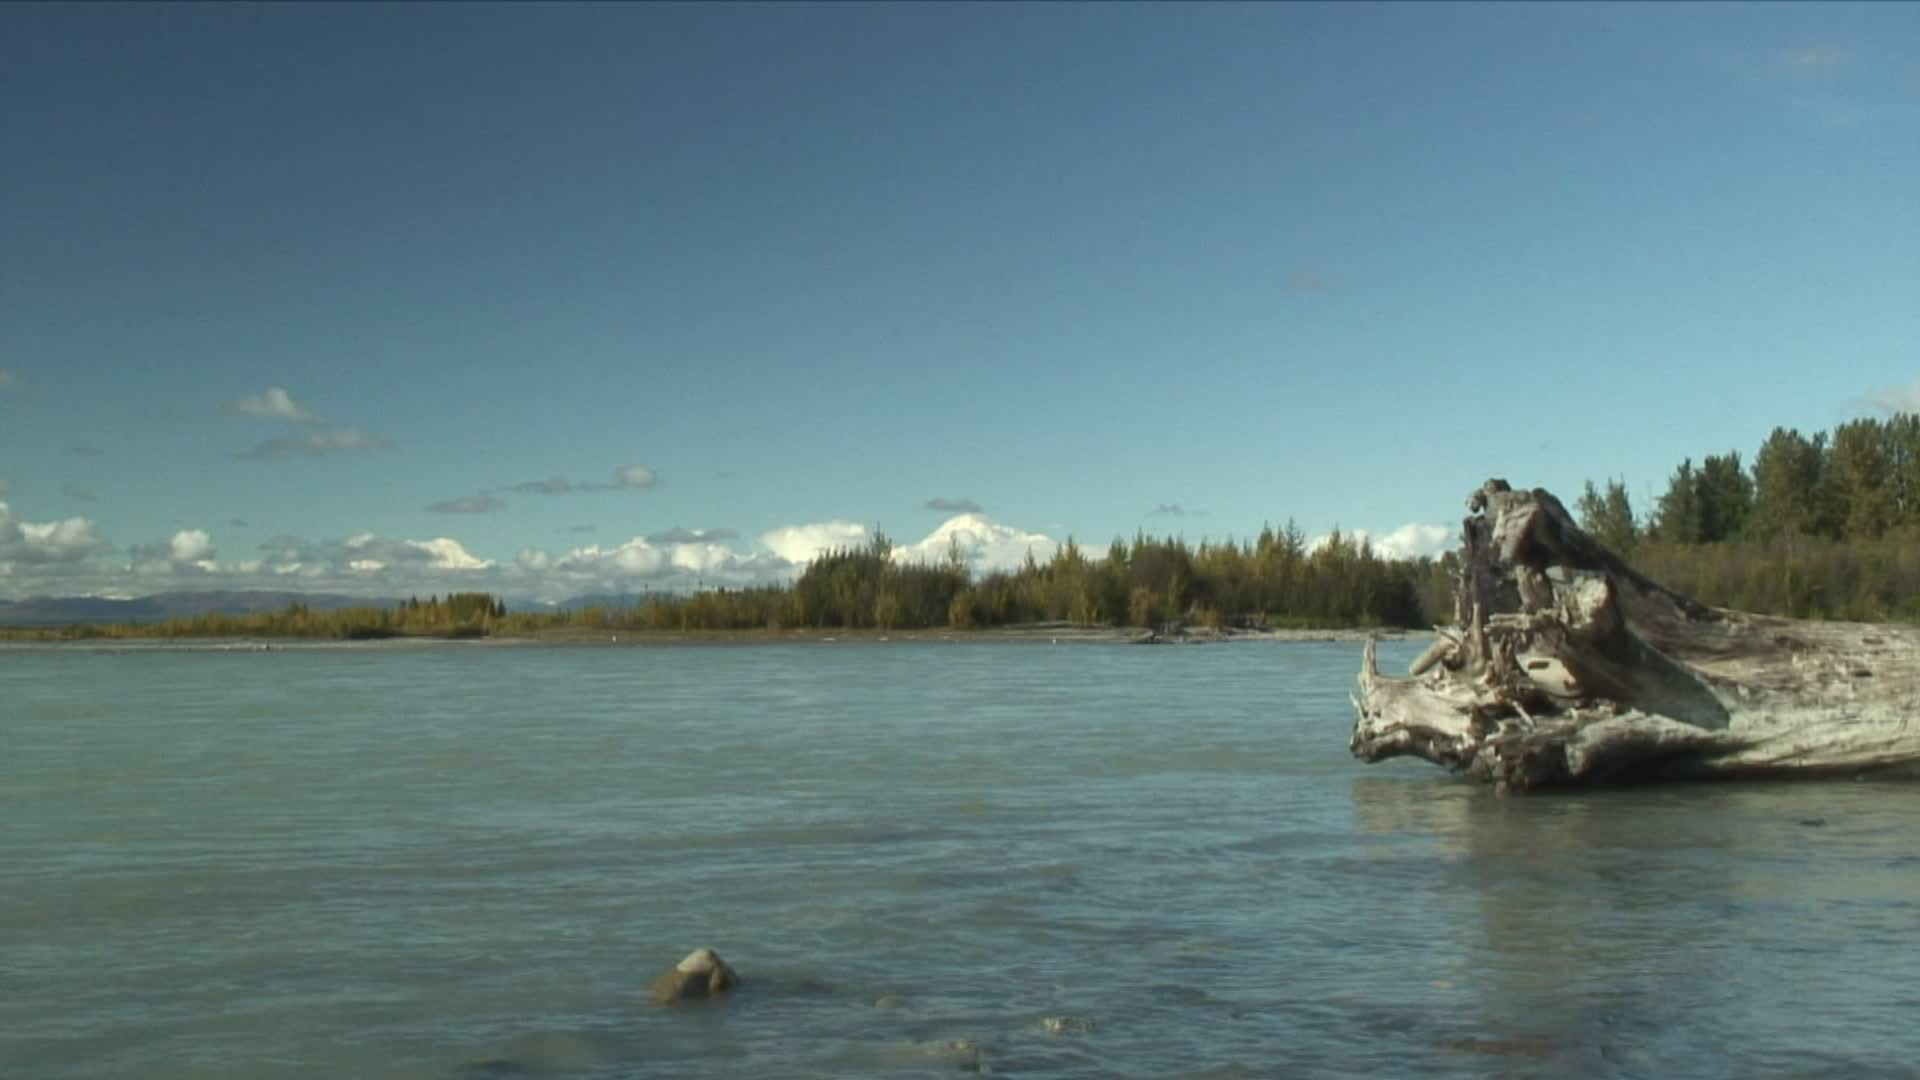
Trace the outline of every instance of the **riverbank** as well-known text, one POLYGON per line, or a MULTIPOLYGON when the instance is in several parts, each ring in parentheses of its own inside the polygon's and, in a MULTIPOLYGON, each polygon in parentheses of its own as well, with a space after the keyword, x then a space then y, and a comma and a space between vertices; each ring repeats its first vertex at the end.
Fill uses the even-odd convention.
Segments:
POLYGON ((539 644, 632 645, 691 643, 771 643, 1018 642, 1053 644, 1146 645, 1250 642, 1339 641, 1362 642, 1372 635, 1388 641, 1427 636, 1431 631, 1350 628, 1257 630, 1188 628, 1164 632, 1147 631, 1137 627, 1083 627, 1065 623, 1038 623, 960 630, 945 628, 906 630, 815 628, 719 631, 636 631, 570 627, 556 628, 520 638, 491 638, 487 641, 539 644))
POLYGON ((103 651, 172 650, 266 652, 289 649, 379 649, 445 647, 654 647, 694 645, 963 643, 1009 643, 1111 645, 1176 645, 1268 642, 1361 642, 1372 636, 1388 641, 1430 637, 1431 631, 1347 628, 1255 630, 1190 628, 1156 633, 1135 627, 1080 627, 1069 624, 1038 623, 963 630, 946 628, 913 630, 814 628, 736 630, 633 630, 584 627, 554 627, 529 634, 479 637, 400 636, 359 640, 281 637, 186 638, 140 637, 96 637, 61 640, 0 639, 0 649, 79 649, 103 651))

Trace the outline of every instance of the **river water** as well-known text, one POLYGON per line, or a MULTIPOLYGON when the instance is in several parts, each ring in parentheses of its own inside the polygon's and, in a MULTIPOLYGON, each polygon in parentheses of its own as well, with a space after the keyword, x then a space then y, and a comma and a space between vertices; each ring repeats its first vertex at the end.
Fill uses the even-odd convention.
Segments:
MULTIPOLYGON (((0 1077, 912 1077, 971 1071, 1018 1077, 1611 1076, 1911 1076, 1920 1057, 1920 786, 1869 782, 1709 786, 1502 799, 1419 762, 1363 767, 1345 753, 1357 644, 1251 643, 1169 648, 923 643, 613 648, 412 647, 207 651, 19 648, 0 651, 0 1077), (646 1002, 648 979, 701 945, 717 948, 746 981, 727 1004, 667 1009, 646 1002)), ((1382 659, 1404 663, 1417 644, 1394 644, 1382 659)))

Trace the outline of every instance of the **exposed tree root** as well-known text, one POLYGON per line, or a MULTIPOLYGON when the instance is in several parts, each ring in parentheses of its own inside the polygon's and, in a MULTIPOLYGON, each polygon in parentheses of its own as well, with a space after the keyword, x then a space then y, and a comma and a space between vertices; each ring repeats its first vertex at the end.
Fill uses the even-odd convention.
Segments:
POLYGON ((1358 715, 1349 748, 1366 762, 1404 755, 1419 756, 1507 790, 1709 776, 1844 773, 1920 764, 1920 632, 1912 628, 1789 620, 1707 607, 1644 578, 1577 527, 1559 500, 1544 490, 1516 491, 1492 479, 1471 496, 1458 559, 1455 620, 1402 678, 1383 676, 1369 641, 1354 703, 1358 715))

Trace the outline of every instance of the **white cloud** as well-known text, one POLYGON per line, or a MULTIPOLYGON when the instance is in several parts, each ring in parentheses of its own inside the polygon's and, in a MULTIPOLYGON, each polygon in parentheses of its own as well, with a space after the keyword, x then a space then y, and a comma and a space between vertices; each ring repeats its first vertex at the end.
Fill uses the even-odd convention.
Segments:
MULTIPOLYGON (((1388 559, 1407 559, 1437 556, 1455 546, 1457 539, 1457 530, 1441 525, 1421 523, 1406 523, 1381 536, 1367 529, 1358 529, 1342 532, 1343 539, 1352 542, 1367 541, 1376 555, 1388 559)), ((1308 544, 1308 551, 1317 551, 1328 543, 1330 535, 1314 537, 1308 544)))
POLYGON ((286 389, 276 386, 267 388, 262 394, 241 397, 227 403, 224 410, 227 414, 304 424, 316 424, 325 422, 321 416, 295 401, 286 389))
POLYGON ((196 571, 202 574, 233 573, 235 568, 216 562, 216 550, 209 531, 197 529, 181 529, 165 542, 130 546, 127 570, 146 578, 173 576, 193 576, 196 571))
POLYGON ((93 522, 80 516, 40 523, 17 521, 6 502, 0 502, 0 564, 40 564, 78 562, 109 547, 97 533, 93 522))
POLYGON ((245 460, 266 461, 297 457, 317 457, 346 452, 366 451, 383 448, 388 444, 384 439, 357 428, 331 428, 300 436, 288 436, 263 441, 238 456, 245 460))
POLYGON ((981 514, 964 514, 949 519, 918 543, 896 546, 892 556, 899 562, 937 563, 945 560, 954 549, 970 569, 985 572, 1016 569, 1024 564, 1029 554, 1038 562, 1047 562, 1059 548, 1059 543, 1043 533, 1030 533, 995 522, 981 514))
POLYGON ((835 520, 827 522, 780 527, 761 534, 760 543, 778 557, 790 563, 804 565, 827 551, 865 545, 870 537, 866 526, 851 522, 835 520))
POLYGON ((651 488, 655 486, 658 478, 656 471, 646 465, 633 464, 619 467, 615 471, 614 487, 619 489, 634 490, 651 488))
POLYGON ((170 557, 174 562, 197 563, 213 558, 215 551, 209 532, 199 529, 187 529, 176 532, 169 542, 170 557))

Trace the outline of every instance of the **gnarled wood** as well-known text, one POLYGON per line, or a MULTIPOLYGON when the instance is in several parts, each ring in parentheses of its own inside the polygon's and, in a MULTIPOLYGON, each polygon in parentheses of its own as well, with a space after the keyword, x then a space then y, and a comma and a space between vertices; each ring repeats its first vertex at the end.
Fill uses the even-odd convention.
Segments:
POLYGON ((1800 621, 1711 608, 1649 581, 1577 527, 1559 500, 1544 490, 1518 491, 1492 479, 1469 498, 1455 585, 1455 620, 1402 678, 1381 675, 1372 642, 1365 649, 1350 749, 1366 762, 1406 755, 1421 757, 1506 789, 1707 776, 1853 772, 1920 765, 1920 634, 1914 628, 1800 621))

